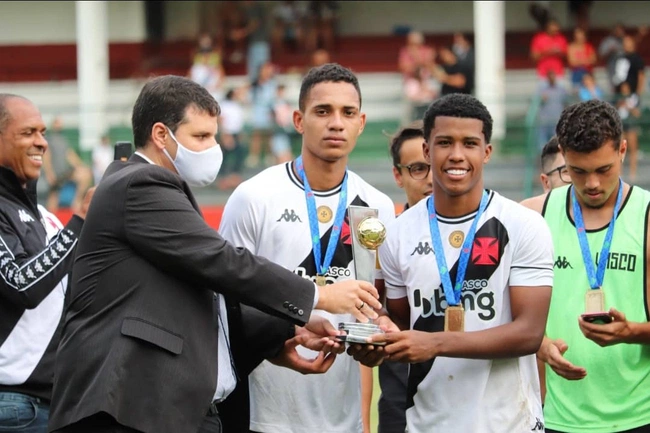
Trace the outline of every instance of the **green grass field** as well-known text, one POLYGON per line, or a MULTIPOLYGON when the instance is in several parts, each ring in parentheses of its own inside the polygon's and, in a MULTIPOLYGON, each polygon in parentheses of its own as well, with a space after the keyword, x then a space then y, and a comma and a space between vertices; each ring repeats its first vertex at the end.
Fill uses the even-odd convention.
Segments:
POLYGON ((378 407, 377 409, 378 402, 381 392, 379 384, 378 375, 378 369, 374 367, 373 372, 373 379, 374 377, 373 386, 373 393, 372 398, 370 419, 371 423, 371 433, 376 433, 378 424, 378 407))

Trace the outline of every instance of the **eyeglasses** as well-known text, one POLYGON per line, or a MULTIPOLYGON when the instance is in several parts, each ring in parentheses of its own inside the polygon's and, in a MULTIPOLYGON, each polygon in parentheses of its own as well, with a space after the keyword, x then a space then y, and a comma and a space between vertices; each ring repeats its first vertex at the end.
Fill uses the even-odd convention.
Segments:
POLYGON ((429 173, 430 169, 430 165, 425 163, 418 162, 410 165, 405 165, 397 164, 396 166, 399 168, 404 168, 408 169, 410 176, 415 180, 422 180, 426 178, 429 173))
POLYGON ((559 175, 561 181, 568 184, 572 182, 571 178, 566 167, 566 165, 562 165, 544 174, 548 175, 546 176, 551 176, 553 173, 557 171, 559 175))

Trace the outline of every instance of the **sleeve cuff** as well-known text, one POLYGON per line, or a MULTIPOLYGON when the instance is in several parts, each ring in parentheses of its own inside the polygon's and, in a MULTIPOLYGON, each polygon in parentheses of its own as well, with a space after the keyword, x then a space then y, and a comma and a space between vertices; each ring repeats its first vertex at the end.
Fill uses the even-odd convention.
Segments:
POLYGON ((389 299, 399 299, 407 297, 407 292, 406 287, 398 286, 394 286, 387 283, 386 284, 385 286, 386 290, 386 298, 389 299))
POLYGON ((77 215, 73 215, 72 217, 67 224, 66 223, 65 229, 69 230, 77 236, 77 238, 79 237, 84 223, 84 219, 83 219, 77 215))
POLYGON ((319 287, 314 282, 314 289, 315 287, 314 294, 314 300, 313 304, 312 309, 316 309, 319 299, 319 287))

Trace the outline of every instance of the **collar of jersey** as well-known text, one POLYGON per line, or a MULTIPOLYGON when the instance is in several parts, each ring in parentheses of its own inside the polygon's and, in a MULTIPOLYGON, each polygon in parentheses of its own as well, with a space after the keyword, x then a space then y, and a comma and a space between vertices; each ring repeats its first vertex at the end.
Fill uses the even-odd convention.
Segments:
MULTIPOLYGON (((301 180, 295 174, 292 168, 292 161, 285 163, 285 167, 287 174, 292 182, 298 187, 304 191, 304 186, 301 180)), ((325 197, 332 196, 338 194, 341 190, 342 185, 343 181, 332 189, 326 190, 313 190, 314 195, 320 197, 325 197)), ((348 175, 350 173, 348 169, 348 175)))
MULTIPOLYGON (((439 214, 436 215, 439 222, 446 224, 459 224, 467 222, 473 220, 477 213, 478 209, 470 213, 456 217, 446 217, 439 214)), ((485 189, 489 196, 488 201, 488 206, 493 198, 494 192, 488 189, 485 189)))

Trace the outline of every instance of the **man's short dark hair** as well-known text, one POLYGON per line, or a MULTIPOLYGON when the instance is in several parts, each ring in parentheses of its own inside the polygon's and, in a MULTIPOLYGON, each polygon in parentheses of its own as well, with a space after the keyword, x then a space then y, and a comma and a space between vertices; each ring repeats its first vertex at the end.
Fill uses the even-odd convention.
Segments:
POLYGON ((563 110, 556 127, 556 135, 563 152, 568 150, 581 153, 589 153, 600 148, 609 141, 613 141, 614 148, 618 150, 621 141, 622 131, 621 119, 615 107, 609 103, 598 100, 589 100, 571 105, 563 110))
POLYGON ((359 97, 359 106, 361 106, 361 93, 358 80, 354 73, 349 69, 335 63, 328 63, 321 66, 312 68, 302 80, 299 96, 299 109, 304 112, 306 101, 312 88, 319 83, 328 82, 343 82, 352 84, 355 88, 359 97))
POLYGON ((187 108, 193 107, 202 112, 207 113, 212 116, 218 116, 221 108, 215 99, 205 88, 188 78, 171 75, 167 75, 154 78, 145 84, 134 105, 132 116, 132 124, 135 148, 142 148, 147 144, 154 124, 160 122, 175 132, 180 125, 186 121, 185 117, 187 108))
POLYGON ((479 100, 472 96, 465 94, 454 93, 441 97, 430 104, 424 116, 423 123, 425 141, 429 139, 437 117, 445 117, 468 118, 480 120, 483 124, 482 132, 485 138, 485 143, 490 143, 493 123, 492 117, 487 109, 479 100))
POLYGON ((415 138, 424 138, 423 129, 423 122, 419 120, 403 127, 392 136, 390 140, 390 150, 393 166, 399 170, 399 165, 401 161, 400 154, 403 143, 408 140, 415 138))
POLYGON ((542 150, 541 157, 541 163, 542 171, 546 173, 550 168, 549 166, 555 158, 556 155, 560 152, 558 140, 556 136, 553 136, 544 146, 542 150))
POLYGON ((13 94, 7 93, 0 93, 0 134, 2 134, 5 128, 9 122, 11 118, 11 114, 7 108, 7 101, 16 98, 20 99, 27 100, 27 99, 21 96, 13 94))

